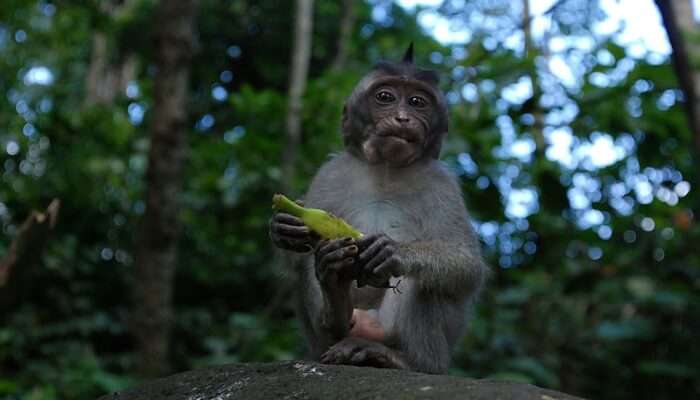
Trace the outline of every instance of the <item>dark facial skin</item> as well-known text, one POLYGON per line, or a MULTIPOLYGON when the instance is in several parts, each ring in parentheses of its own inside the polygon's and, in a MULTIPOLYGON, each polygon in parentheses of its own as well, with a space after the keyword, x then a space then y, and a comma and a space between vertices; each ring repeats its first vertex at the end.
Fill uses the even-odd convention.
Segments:
POLYGON ((432 119, 434 115, 433 111, 436 105, 434 97, 430 91, 418 82, 411 82, 391 77, 380 80, 374 84, 368 92, 366 101, 370 104, 370 116, 372 123, 368 127, 365 140, 362 144, 362 152, 370 164, 386 163, 391 166, 398 167, 410 165, 423 155, 432 119))
POLYGON ((283 213, 274 214, 270 223, 270 237, 275 245, 289 251, 289 263, 298 274, 298 309, 311 357, 324 363, 407 369, 431 373, 445 373, 449 365, 451 350, 464 332, 467 308, 474 301, 489 272, 481 258, 478 240, 471 227, 460 190, 454 178, 437 160, 442 140, 447 131, 447 111, 434 74, 406 63, 382 63, 360 81, 344 107, 342 127, 346 150, 323 165, 314 178, 305 198, 306 206, 324 209, 346 220, 365 235, 359 240, 347 238, 321 240, 297 218, 283 213), (360 288, 354 283, 361 281, 369 286, 360 288))

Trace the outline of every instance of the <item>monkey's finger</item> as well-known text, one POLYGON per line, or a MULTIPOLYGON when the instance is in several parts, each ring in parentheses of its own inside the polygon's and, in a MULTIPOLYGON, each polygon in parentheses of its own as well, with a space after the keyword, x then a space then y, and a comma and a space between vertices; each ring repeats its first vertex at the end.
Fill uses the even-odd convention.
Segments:
POLYGON ((274 232, 282 236, 300 238, 310 238, 311 230, 307 227, 303 225, 301 226, 284 224, 280 223, 276 223, 272 225, 273 232, 274 232))
POLYGON ((375 268, 376 268, 386 260, 390 258, 393 254, 393 248, 385 246, 372 258, 366 263, 364 267, 365 271, 369 271, 374 272, 375 268))
POLYGON ((299 218, 290 214, 278 212, 273 217, 273 221, 282 224, 297 226, 305 226, 304 222, 299 218))
POLYGON ((375 241, 383 235, 380 234, 373 234, 369 235, 366 235, 361 238, 357 240, 357 243, 360 248, 361 249, 365 249, 375 242, 375 241))
POLYGON ((359 260, 362 262, 365 262, 371 259, 386 245, 386 241, 382 238, 378 238, 367 247, 363 249, 359 256, 359 260))
POLYGON ((338 364, 339 362, 334 352, 328 351, 321 356, 320 361, 321 363, 326 364, 338 364))
POLYGON ((387 258, 383 261, 376 267, 371 271, 376 275, 387 276, 397 276, 396 271, 398 264, 397 258, 392 255, 387 258))
POLYGON ((342 348, 337 345, 333 346, 327 351, 322 355, 320 359, 322 363, 331 364, 339 364, 344 362, 348 358, 342 348))
POLYGON ((354 269, 355 268, 351 268, 355 263, 354 257, 348 257, 341 260, 333 262, 327 263, 324 270, 331 270, 337 272, 344 271, 348 273, 343 275, 345 277, 353 277, 356 275, 354 269))
POLYGON ((323 258, 324 261, 329 262, 334 262, 349 258, 353 258, 357 255, 358 249, 356 245, 351 245, 349 246, 340 248, 331 252, 326 254, 323 258))
POLYGON ((368 351, 365 349, 361 349, 353 354, 350 358, 349 363, 355 365, 362 365, 366 363, 368 358, 368 351))
POLYGON ((329 352, 332 351, 329 349, 320 356, 319 361, 322 363, 327 363, 328 359, 329 361, 330 356, 329 352))
POLYGON ((283 249, 296 251, 299 252, 306 252, 310 250, 309 248, 308 240, 301 238, 298 239, 296 238, 283 237, 272 232, 270 236, 275 245, 283 249))
POLYGON ((318 260, 324 253, 325 247, 326 247, 328 243, 328 239, 321 239, 316 242, 314 249, 316 257, 318 260))
POLYGON ((328 254, 346 246, 354 245, 353 239, 349 238, 345 238, 343 239, 323 240, 319 243, 319 247, 317 253, 319 257, 324 257, 328 254))
POLYGON ((358 348, 351 343, 340 342, 337 346, 336 357, 341 363, 346 362, 350 359, 352 355, 358 348))
POLYGON ((374 258, 376 258, 377 254, 385 248, 392 242, 386 236, 382 236, 375 241, 367 248, 362 251, 359 257, 360 261, 364 263, 374 258))

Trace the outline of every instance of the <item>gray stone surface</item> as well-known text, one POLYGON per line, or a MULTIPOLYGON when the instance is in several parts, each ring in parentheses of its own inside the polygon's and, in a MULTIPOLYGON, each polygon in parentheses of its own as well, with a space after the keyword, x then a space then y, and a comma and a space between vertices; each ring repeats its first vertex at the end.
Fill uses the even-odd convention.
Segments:
POLYGON ((504 399, 562 400, 577 399, 576 397, 526 384, 502 381, 480 380, 444 375, 431 375, 397 370, 325 365, 304 361, 290 361, 273 363, 234 364, 186 372, 149 382, 133 388, 103 396, 99 400, 147 400, 180 399, 185 400, 268 399, 397 399, 477 399, 492 400, 504 399))

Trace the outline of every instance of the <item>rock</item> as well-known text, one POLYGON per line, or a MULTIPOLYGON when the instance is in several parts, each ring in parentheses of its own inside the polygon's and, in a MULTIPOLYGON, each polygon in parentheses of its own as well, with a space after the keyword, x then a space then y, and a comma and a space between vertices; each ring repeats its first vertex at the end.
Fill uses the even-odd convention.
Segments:
POLYGON ((576 397, 526 384, 505 381, 481 380, 445 375, 434 375, 396 370, 363 367, 326 365, 304 361, 288 361, 273 363, 234 364, 186 372, 155 380, 130 389, 103 396, 98 400, 156 400, 167 399, 208 400, 243 399, 250 400, 287 399, 291 400, 314 399, 449 399, 492 400, 505 399, 528 400, 560 400, 577 399, 576 397))

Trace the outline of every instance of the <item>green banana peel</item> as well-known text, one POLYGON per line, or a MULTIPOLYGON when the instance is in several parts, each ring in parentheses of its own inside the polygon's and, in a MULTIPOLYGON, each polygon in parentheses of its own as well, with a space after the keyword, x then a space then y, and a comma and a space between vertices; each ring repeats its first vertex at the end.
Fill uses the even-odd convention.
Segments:
POLYGON ((302 206, 292 201, 282 194, 275 194, 272 199, 273 209, 293 215, 299 218, 312 230, 325 239, 334 239, 348 237, 355 239, 361 238, 363 234, 354 228, 344 220, 322 209, 308 208, 302 206))
MULTIPOLYGON (((305 225, 324 239, 336 239, 348 237, 358 239, 363 237, 363 233, 357 230, 344 220, 322 209, 311 208, 307 208, 300 205, 281 194, 274 194, 272 201, 274 210, 281 211, 295 216, 301 219, 305 225)), ((370 279, 367 274, 363 271, 357 279, 357 286, 362 287, 370 283, 370 279)), ((396 286, 391 286, 388 279, 385 282, 372 284, 372 286, 396 289, 396 286)))

